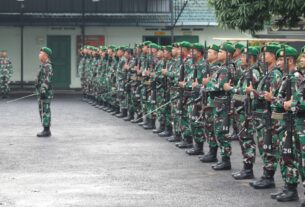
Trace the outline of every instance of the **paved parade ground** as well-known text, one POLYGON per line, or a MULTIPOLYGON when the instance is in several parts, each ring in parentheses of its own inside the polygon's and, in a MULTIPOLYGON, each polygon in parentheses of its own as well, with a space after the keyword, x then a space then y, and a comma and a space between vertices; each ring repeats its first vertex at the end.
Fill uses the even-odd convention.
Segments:
MULTIPOLYGON (((177 148, 172 144, 130 122, 126 122, 81 101, 80 95, 56 95, 52 106, 52 137, 46 139, 36 138, 36 133, 41 130, 37 104, 34 98, 8 104, 0 99, 0 146, 0 206, 37 207, 85 207, 128 206, 132 207, 143 206, 159 207, 172 206, 229 207, 262 206, 270 207, 297 206, 297 202, 289 203, 281 203, 270 199, 269 193, 276 190, 254 190, 248 185, 248 181, 234 181, 231 176, 231 171, 217 172, 213 171, 210 164, 203 164, 195 157, 187 156, 184 151, 177 148)), ((233 171, 241 168, 240 146, 234 141, 232 161, 233 171)), ((261 176, 261 161, 259 157, 255 169, 256 178, 261 176)), ((283 186, 280 175, 276 176, 277 189, 283 186)), ((299 187, 300 200, 304 200, 303 189, 299 187)))

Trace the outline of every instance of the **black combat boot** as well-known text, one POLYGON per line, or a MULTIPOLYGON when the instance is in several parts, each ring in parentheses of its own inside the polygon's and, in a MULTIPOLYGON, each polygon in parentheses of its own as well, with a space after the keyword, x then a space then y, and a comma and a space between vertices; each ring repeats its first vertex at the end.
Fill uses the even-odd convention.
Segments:
POLYGON ((172 127, 170 126, 166 126, 164 131, 158 134, 158 136, 163 137, 168 137, 172 136, 172 127))
POLYGON ((300 200, 299 199, 297 188, 297 184, 287 184, 286 190, 284 191, 280 194, 276 196, 276 200, 280 202, 296 201, 300 200))
POLYGON ((176 142, 176 147, 180 148, 181 149, 192 148, 193 144, 192 143, 192 137, 188 137, 184 139, 183 138, 181 142, 177 143, 176 142))
POLYGON ((125 121, 130 121, 134 119, 134 112, 130 111, 129 110, 128 116, 123 119, 125 121))
POLYGON ((201 155, 205 154, 203 152, 203 142, 194 142, 194 144, 193 148, 192 148, 188 150, 186 150, 186 153, 189 155, 201 155))
POLYGON ((305 201, 299 206, 301 207, 305 207, 305 201))
POLYGON ((210 147, 210 148, 209 152, 205 155, 199 157, 199 160, 204 163, 211 163, 216 162, 218 161, 217 156, 217 151, 218 147, 210 147))
POLYGON ((181 140, 181 135, 179 134, 175 134, 177 133, 174 134, 167 139, 167 141, 172 142, 180 142, 181 140))
POLYGON ((146 130, 150 130, 155 128, 155 120, 153 119, 147 118, 147 124, 142 126, 144 127, 143 128, 146 130))
POLYGON ((239 171, 232 174, 232 177, 237 180, 252 179, 254 178, 253 169, 253 164, 250 164, 244 163, 244 165, 243 169, 239 171))
POLYGON ((217 171, 226 170, 231 170, 231 166, 230 157, 222 157, 222 161, 217 163, 218 164, 213 165, 212 168, 213 169, 217 171))
POLYGON ((127 117, 127 109, 124 108, 123 110, 122 108, 120 113, 116 115, 116 117, 121 118, 127 117))
POLYGON ((111 113, 115 110, 114 105, 113 107, 110 103, 109 106, 107 110, 105 110, 109 113, 111 113))
POLYGON ((43 131, 37 134, 37 137, 50 137, 51 135, 50 127, 44 127, 43 131))
POLYGON ((142 122, 139 122, 138 125, 141 126, 149 124, 148 123, 147 117, 143 117, 142 120, 142 122))
POLYGON ((111 114, 111 115, 115 116, 120 113, 120 107, 116 106, 115 105, 114 110, 111 114))
POLYGON ((276 192, 270 194, 271 199, 276 199, 276 197, 282 194, 286 191, 287 191, 287 186, 285 183, 285 186, 280 190, 276 192))
POLYGON ((151 131, 155 134, 158 134, 164 131, 165 130, 164 123, 162 123, 162 120, 157 128, 156 126, 156 129, 155 129, 151 131))
POLYGON ((263 170, 265 171, 263 176, 258 180, 253 182, 250 182, 249 185, 256 189, 264 189, 273 188, 275 187, 274 176, 275 171, 271 171, 263 170))
POLYGON ((144 119, 140 116, 135 116, 134 114, 134 119, 130 121, 132 122, 130 123, 141 123, 143 120, 144 119))

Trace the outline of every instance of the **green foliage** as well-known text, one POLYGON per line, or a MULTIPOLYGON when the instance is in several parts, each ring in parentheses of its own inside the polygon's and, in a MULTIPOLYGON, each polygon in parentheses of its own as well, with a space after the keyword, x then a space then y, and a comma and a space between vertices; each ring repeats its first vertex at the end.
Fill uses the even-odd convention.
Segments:
POLYGON ((299 22, 301 17, 305 17, 305 0, 209 0, 210 5, 214 7, 216 16, 220 26, 224 28, 233 29, 239 29, 242 31, 249 31, 253 33, 257 31, 263 30, 265 25, 269 22, 272 21, 273 24, 280 26, 296 26, 299 22))

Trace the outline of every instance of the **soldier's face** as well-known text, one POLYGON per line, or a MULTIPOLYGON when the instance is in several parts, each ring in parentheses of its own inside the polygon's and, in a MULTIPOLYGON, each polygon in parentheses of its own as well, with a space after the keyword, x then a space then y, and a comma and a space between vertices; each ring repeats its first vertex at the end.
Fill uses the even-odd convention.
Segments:
POLYGON ((265 52, 265 59, 266 63, 272 63, 276 61, 275 55, 274 54, 269 52, 265 52))
POLYGON ((303 55, 300 59, 300 66, 301 68, 305 68, 305 55, 303 55))
POLYGON ((3 57, 7 57, 7 52, 3 52, 2 55, 3 57))
POLYGON ((108 52, 109 56, 112 56, 113 52, 112 49, 108 49, 108 52))
POLYGON ((46 62, 46 61, 48 58, 48 56, 45 52, 41 51, 39 53, 39 58, 40 62, 46 62))
POLYGON ((220 50, 218 54, 218 60, 222 62, 226 60, 226 51, 222 50, 220 50))
POLYGON ((146 53, 148 52, 148 46, 144 45, 146 46, 143 46, 143 52, 146 53))
POLYGON ((284 68, 284 58, 283 57, 279 57, 277 60, 277 61, 278 68, 279 66, 282 71, 284 68))
POLYGON ((175 57, 179 55, 179 51, 177 47, 173 47, 172 51, 172 55, 175 57))
POLYGON ((241 54, 241 50, 237 48, 233 55, 234 58, 240 56, 241 54))
POLYGON ((162 50, 159 50, 157 53, 157 57, 159 58, 163 58, 163 54, 164 55, 162 50))
POLYGON ((246 65, 247 63, 247 57, 245 53, 244 52, 241 56, 241 59, 242 65, 246 65))

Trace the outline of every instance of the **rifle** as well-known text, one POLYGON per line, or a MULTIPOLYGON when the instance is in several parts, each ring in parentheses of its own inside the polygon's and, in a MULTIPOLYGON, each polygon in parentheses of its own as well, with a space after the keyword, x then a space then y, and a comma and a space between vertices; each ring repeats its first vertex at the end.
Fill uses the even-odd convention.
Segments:
MULTIPOLYGON (((246 97, 244 104, 244 106, 246 118, 243 129, 246 130, 247 134, 247 138, 250 138, 249 131, 250 123, 252 119, 252 101, 251 94, 247 94, 246 97)), ((246 77, 247 86, 251 86, 250 85, 253 80, 253 69, 250 65, 249 60, 249 56, 248 51, 249 47, 249 43, 247 40, 246 59, 246 66, 248 69, 248 73, 246 77)))

